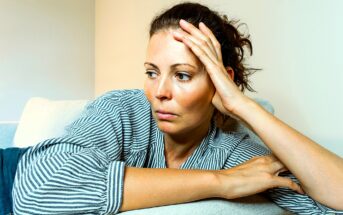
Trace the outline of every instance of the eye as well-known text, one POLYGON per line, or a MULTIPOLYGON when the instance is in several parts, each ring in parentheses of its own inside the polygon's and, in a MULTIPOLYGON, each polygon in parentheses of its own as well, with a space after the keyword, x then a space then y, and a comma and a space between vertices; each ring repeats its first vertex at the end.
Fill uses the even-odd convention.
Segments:
POLYGON ((149 77, 147 78, 153 79, 157 77, 157 72, 156 72, 152 70, 148 70, 144 73, 149 77))
POLYGON ((177 78, 181 81, 189 81, 191 78, 192 77, 188 74, 183 72, 180 72, 176 74, 177 78))

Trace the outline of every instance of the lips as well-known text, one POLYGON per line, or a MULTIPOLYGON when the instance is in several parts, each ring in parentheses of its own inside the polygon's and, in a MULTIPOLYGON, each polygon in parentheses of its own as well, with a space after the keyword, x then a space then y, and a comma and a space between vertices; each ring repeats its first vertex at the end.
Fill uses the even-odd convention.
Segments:
POLYGON ((177 115, 171 112, 169 112, 162 110, 157 110, 156 113, 166 114, 177 115))
POLYGON ((161 110, 157 110, 156 112, 155 110, 158 119, 161 120, 171 120, 176 118, 177 116, 177 115, 171 112, 169 112, 161 110))

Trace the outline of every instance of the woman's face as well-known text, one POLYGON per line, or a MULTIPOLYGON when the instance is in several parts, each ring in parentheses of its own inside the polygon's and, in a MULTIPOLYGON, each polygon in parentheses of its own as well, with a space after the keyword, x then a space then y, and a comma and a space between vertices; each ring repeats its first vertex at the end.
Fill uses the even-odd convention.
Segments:
POLYGON ((207 128, 210 122, 214 109, 212 102, 212 98, 215 92, 215 89, 203 65, 199 60, 186 45, 174 39, 172 33, 176 29, 169 29, 157 32, 150 38, 147 50, 146 61, 144 65, 146 69, 147 76, 144 87, 145 93, 152 107, 152 113, 161 131, 168 134, 188 134, 193 131, 203 128, 207 128))

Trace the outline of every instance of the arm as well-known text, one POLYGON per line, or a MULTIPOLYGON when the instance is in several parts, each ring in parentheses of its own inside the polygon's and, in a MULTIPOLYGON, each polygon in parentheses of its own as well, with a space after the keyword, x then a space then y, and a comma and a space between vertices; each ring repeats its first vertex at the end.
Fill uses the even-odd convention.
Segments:
POLYGON ((213 34, 210 29, 203 24, 199 24, 199 29, 187 22, 181 20, 180 27, 186 32, 178 33, 174 33, 174 37, 188 46, 204 65, 216 89, 216 92, 212 100, 213 105, 224 114, 233 116, 240 119, 252 129, 272 151, 276 156, 299 180, 307 194, 316 200, 328 206, 336 209, 343 210, 343 159, 327 150, 287 125, 266 111, 256 103, 244 95, 239 89, 233 81, 233 71, 229 66, 225 68, 222 60, 220 44, 213 34), (231 77, 227 74, 231 74, 231 77))
POLYGON ((13 187, 13 209, 15 214, 46 214, 50 215, 57 214, 105 214, 118 211, 121 203, 122 188, 121 187, 124 171, 124 162, 118 161, 110 161, 102 151, 94 148, 84 148, 76 146, 87 140, 65 138, 47 140, 34 147, 29 149, 24 155, 19 163, 13 187))
POLYGON ((67 134, 62 137, 46 140, 31 148, 25 153, 18 165, 13 190, 13 206, 15 214, 51 214, 62 213, 66 214, 101 213, 109 213, 118 211, 121 204, 122 186, 124 170, 124 162, 120 161, 122 146, 120 139, 115 132, 116 130, 120 131, 120 128, 115 125, 109 116, 115 117, 117 106, 101 99, 89 105, 83 113, 81 117, 69 126, 67 134), (115 152, 111 154, 104 149, 109 148, 115 152))
MULTIPOLYGON (((239 182, 250 181, 252 177, 256 177, 259 173, 253 172, 257 169, 265 173, 277 162, 277 160, 267 159, 272 156, 268 154, 272 153, 267 149, 258 144, 249 138, 245 138, 235 149, 227 160, 222 171, 223 176, 230 175, 230 176, 235 175, 241 178, 239 182), (241 174, 244 170, 248 170, 248 173, 241 174), (245 176, 243 179, 241 175, 245 176), (248 175, 252 173, 252 176, 248 175)), ((274 182, 271 182, 272 186, 264 193, 279 206, 284 208, 296 214, 315 214, 338 213, 338 212, 343 213, 343 211, 337 211, 324 206, 307 195, 302 194, 284 186, 280 187, 276 186, 274 182)), ((273 176, 268 174, 264 176, 263 180, 260 184, 269 180, 273 177, 281 179, 287 184, 296 185, 290 187, 296 187, 300 185, 300 183, 288 170, 287 172, 283 172, 273 176)), ((258 183, 255 178, 252 183, 258 183)), ((237 187, 242 186, 239 183, 237 187)))
POLYGON ((191 170, 169 169, 156 169, 140 168, 126 167, 125 174, 124 183, 123 202, 120 211, 124 211, 144 208, 182 203, 189 202, 212 197, 219 197, 218 193, 220 189, 217 175, 215 171, 205 170, 191 170))
POLYGON ((272 151, 281 162, 297 177, 306 193, 314 199, 328 206, 339 210, 343 210, 343 159, 319 145, 287 125, 266 111, 256 103, 249 99, 244 99, 243 102, 234 109, 233 113, 247 123, 253 130, 272 151))

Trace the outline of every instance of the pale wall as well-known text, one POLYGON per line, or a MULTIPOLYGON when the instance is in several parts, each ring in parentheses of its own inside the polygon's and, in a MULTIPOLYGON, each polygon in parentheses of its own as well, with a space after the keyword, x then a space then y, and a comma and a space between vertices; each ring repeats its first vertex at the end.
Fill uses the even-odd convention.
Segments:
POLYGON ((19 119, 25 103, 31 96, 40 96, 53 99, 85 99, 94 97, 94 0, 0 0, 0 121, 15 121, 19 119))
MULTIPOLYGON (((343 26, 341 22, 343 18, 341 11, 343 7, 343 1, 337 0, 324 1, 320 0, 286 1, 265 0, 253 1, 248 0, 220 1, 209 0, 201 1, 233 18, 239 18, 248 25, 254 48, 254 56, 248 61, 254 66, 263 68, 263 71, 256 73, 252 79, 253 85, 258 92, 249 96, 267 98, 275 106, 277 116, 324 146, 343 156, 343 100, 341 94, 343 90, 343 77, 342 73, 343 63, 340 52, 343 48, 343 26)), ((144 76, 144 69, 143 65, 148 35, 148 25, 154 15, 162 9, 176 1, 163 1, 155 0, 137 1, 131 0, 123 1, 101 0, 96 2, 96 74, 95 91, 96 95, 115 88, 142 88, 144 76)))
POLYGON ((96 64, 95 85, 95 94, 98 95, 115 88, 142 88, 145 72, 143 65, 145 56, 145 50, 148 39, 148 30, 149 24, 153 16, 164 7, 172 4, 170 3, 178 1, 172 1, 150 0, 146 1, 130 0, 126 1, 106 0, 98 0, 95 5, 95 24, 96 28, 95 37, 95 48, 96 52, 95 59, 96 64))

